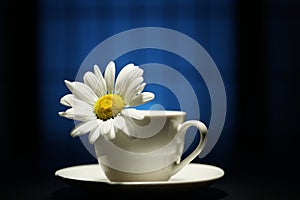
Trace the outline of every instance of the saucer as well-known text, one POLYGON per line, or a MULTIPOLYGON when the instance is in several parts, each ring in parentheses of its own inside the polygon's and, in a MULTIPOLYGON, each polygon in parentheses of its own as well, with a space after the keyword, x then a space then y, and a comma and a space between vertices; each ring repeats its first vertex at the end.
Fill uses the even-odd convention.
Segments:
POLYGON ((103 190, 116 189, 120 190, 125 189, 125 190, 136 189, 156 189, 154 188, 164 189, 177 187, 181 187, 185 188, 190 187, 203 187, 208 186, 212 184, 224 176, 224 171, 220 168, 212 165, 202 164, 190 163, 167 181, 136 182, 113 182, 107 179, 104 173, 101 168, 98 164, 91 164, 74 166, 61 169, 55 172, 55 176, 68 185, 82 189, 95 190, 103 190))

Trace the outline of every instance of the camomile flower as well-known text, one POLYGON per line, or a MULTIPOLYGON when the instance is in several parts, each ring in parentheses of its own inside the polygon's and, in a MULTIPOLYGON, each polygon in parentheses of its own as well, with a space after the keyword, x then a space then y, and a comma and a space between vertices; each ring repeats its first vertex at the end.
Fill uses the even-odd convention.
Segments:
POLYGON ((130 107, 137 106, 148 102, 154 99, 154 94, 150 92, 143 92, 145 85, 143 77, 143 70, 138 66, 131 63, 122 68, 115 81, 115 63, 111 60, 106 68, 105 72, 103 76, 98 66, 94 64, 94 73, 90 71, 86 72, 83 77, 83 82, 76 81, 72 82, 65 80, 65 84, 72 93, 64 96, 60 99, 60 104, 70 107, 70 108, 63 112, 59 112, 60 116, 80 122, 71 130, 71 136, 74 137, 89 133, 89 141, 92 145, 101 135, 105 135, 110 139, 114 139, 118 130, 121 130, 127 134, 126 130, 125 120, 131 118, 139 120, 144 118, 140 111, 130 107))

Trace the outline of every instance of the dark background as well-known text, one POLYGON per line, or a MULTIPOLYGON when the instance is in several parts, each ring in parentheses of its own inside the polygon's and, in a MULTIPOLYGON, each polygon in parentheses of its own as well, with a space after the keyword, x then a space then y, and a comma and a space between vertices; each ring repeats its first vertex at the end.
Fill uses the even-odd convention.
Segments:
POLYGON ((300 17, 298 1, 276 1, 190 1, 186 3, 179 1, 169 1, 152 3, 120 4, 107 1, 90 5, 81 1, 62 1, 53 4, 49 1, 1 1, 0 8, 0 57, 0 102, 1 124, 0 135, 1 169, 1 199, 77 199, 83 195, 54 179, 53 174, 59 168, 71 165, 90 163, 96 160, 83 148, 80 141, 69 137, 67 132, 73 126, 72 122, 57 117, 57 112, 64 107, 58 107, 59 98, 67 91, 63 84, 63 78, 74 79, 77 70, 87 53, 97 44, 108 37, 121 31, 142 26, 161 26, 178 30, 190 35, 206 48, 220 68, 228 94, 228 112, 223 132, 216 146, 207 157, 193 161, 217 165, 225 170, 226 176, 209 191, 202 193, 205 197, 215 199, 296 199, 299 182, 299 146, 300 132, 298 119, 299 107, 299 53, 300 17), (92 39, 76 43, 79 24, 89 19, 104 20, 100 28, 94 29, 99 35, 94 35, 92 39), (59 38, 60 33, 65 39, 61 41, 48 40, 53 33, 53 38, 59 38), (209 33, 196 26, 202 23, 204 28, 209 28, 209 33), (192 20, 196 21, 192 29, 188 25, 192 20), (222 18, 227 19, 230 23, 222 23, 222 18), (48 66, 52 63, 62 63, 56 66, 48 66), (143 21, 144 13, 149 21, 143 21), (79 47, 84 49, 68 52, 79 47), (127 13, 125 21, 122 12, 127 13), (213 31, 219 31, 219 36, 213 31), (174 19, 180 20, 175 24, 174 19), (81 45, 87 41, 88 45, 81 45), (113 15, 109 12, 114 9, 113 15), (60 48, 63 43, 64 50, 60 48))

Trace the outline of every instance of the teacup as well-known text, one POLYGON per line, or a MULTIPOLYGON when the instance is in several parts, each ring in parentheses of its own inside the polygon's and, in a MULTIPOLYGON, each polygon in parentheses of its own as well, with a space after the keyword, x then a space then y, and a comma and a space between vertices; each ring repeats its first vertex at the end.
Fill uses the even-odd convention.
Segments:
POLYGON ((152 110, 141 110, 145 117, 141 120, 130 119, 126 121, 126 125, 129 135, 124 133, 122 130, 118 131, 115 138, 110 140, 106 137, 101 137, 95 142, 94 147, 98 162, 109 180, 115 182, 150 181, 167 181, 195 158, 202 150, 206 144, 207 138, 207 127, 201 121, 195 120, 191 120, 185 121, 186 113, 182 111, 152 110), (192 126, 196 127, 199 130, 200 138, 198 145, 190 154, 183 159, 181 159, 184 147, 184 140, 187 129, 192 126))

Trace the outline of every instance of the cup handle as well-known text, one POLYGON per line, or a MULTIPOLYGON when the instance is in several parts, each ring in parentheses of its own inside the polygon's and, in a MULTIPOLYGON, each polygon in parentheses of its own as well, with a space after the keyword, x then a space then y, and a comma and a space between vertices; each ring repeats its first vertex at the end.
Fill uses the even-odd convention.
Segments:
POLYGON ((187 131, 189 127, 194 126, 199 130, 200 136, 200 140, 197 146, 192 153, 188 155, 185 159, 179 162, 178 164, 174 165, 172 172, 172 175, 176 174, 179 171, 185 166, 191 162, 203 149, 206 144, 207 140, 207 132, 208 134, 207 128, 204 123, 201 122, 196 120, 191 120, 184 122, 185 123, 179 125, 177 129, 178 129, 178 136, 184 138, 187 131))

